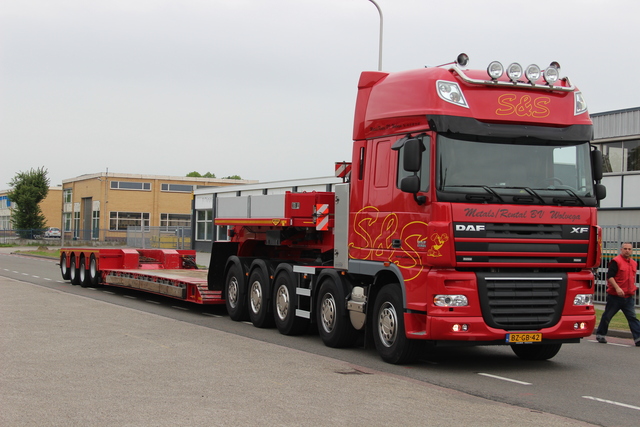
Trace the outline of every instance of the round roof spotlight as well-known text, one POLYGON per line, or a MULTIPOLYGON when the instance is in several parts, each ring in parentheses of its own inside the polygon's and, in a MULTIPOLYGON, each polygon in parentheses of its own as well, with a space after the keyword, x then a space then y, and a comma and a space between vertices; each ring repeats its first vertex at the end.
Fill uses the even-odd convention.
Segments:
POLYGON ((535 64, 531 64, 526 68, 525 75, 529 82, 529 83, 534 84, 541 76, 541 72, 540 68, 536 65, 535 64))
POLYGON ((517 63, 512 63, 507 69, 507 75, 511 81, 515 83, 521 78, 523 73, 523 69, 521 65, 517 63))
POLYGON ((463 53, 460 53, 456 59, 456 63, 461 66, 463 67, 467 65, 469 61, 469 58, 467 54, 463 53))
POLYGON ((543 76, 546 83, 552 86, 554 84, 559 80, 559 69, 553 66, 550 66, 544 71, 543 76))
POLYGON ((492 61, 487 68, 487 72, 489 76, 492 80, 496 80, 502 76, 504 72, 504 69, 501 63, 497 61, 492 61))

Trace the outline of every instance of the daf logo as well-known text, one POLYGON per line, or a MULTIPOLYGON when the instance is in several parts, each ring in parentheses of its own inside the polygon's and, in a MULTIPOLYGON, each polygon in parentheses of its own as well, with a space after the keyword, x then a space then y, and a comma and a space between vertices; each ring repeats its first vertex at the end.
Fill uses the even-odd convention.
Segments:
POLYGON ((455 226, 455 230, 458 231, 474 232, 478 232, 485 231, 485 225, 483 224, 456 224, 455 226))
POLYGON ((588 231, 588 227, 572 227, 571 233, 578 233, 576 234, 587 233, 588 231))

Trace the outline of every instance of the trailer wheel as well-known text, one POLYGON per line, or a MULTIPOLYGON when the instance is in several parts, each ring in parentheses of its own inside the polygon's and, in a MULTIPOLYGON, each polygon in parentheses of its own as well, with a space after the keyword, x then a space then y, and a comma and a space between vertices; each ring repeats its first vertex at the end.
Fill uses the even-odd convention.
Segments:
POLYGON ((78 273, 79 277, 79 282, 80 286, 85 287, 89 287, 90 285, 90 281, 86 264, 86 258, 83 256, 80 261, 79 269, 78 273))
POLYGON ((70 270, 68 266, 67 265, 67 257, 66 253, 62 253, 61 255, 60 262, 61 275, 63 280, 69 280, 70 278, 70 270))
POLYGON ((374 327, 373 336, 376 349, 381 358, 386 362, 394 364, 402 364, 412 362, 418 356, 419 343, 406 337, 405 333, 404 320, 402 306, 401 292, 398 284, 388 284, 382 288, 375 301, 373 315, 374 313, 374 327))
POLYGON ((70 281, 72 285, 79 285, 80 283, 79 267, 78 263, 78 259, 77 257, 72 255, 71 261, 70 264, 70 281))
POLYGON ((252 272, 249 278, 248 291, 248 305, 249 317, 254 326, 260 328, 266 328, 273 325, 273 317, 270 312, 267 295, 268 295, 268 286, 267 279, 260 268, 255 268, 252 272))
POLYGON ((233 321, 242 321, 248 318, 247 314, 246 289, 244 282, 244 278, 238 266, 234 264, 230 268, 227 274, 225 284, 225 302, 228 314, 233 321))
POLYGON ((296 283, 295 276, 289 267, 280 271, 277 275, 274 281, 274 290, 273 306, 275 324, 279 332, 285 335, 298 335, 304 333, 307 329, 309 325, 309 319, 296 316, 295 312, 297 307, 296 298, 296 283))
POLYGON ((341 348, 353 345, 356 338, 357 332, 350 322, 346 308, 346 302, 341 299, 338 286, 332 277, 327 277, 322 282, 318 296, 317 303, 316 312, 318 327, 318 332, 326 346, 334 348, 341 348))
POLYGON ((96 256, 92 254, 90 258, 88 273, 89 275, 89 283, 90 285, 95 287, 100 285, 101 276, 99 271, 97 267, 97 261, 96 256))
POLYGON ((521 344, 515 345, 511 345, 512 350, 520 359, 527 360, 547 360, 553 358, 558 353, 561 348, 562 344, 521 344))

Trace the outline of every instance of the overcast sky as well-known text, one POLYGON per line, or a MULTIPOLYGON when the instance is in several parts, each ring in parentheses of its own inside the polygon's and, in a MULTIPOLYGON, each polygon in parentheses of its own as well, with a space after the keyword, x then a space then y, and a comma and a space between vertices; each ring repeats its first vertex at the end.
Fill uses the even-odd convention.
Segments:
MULTIPOLYGON (((6 189, 17 172, 45 166, 53 185, 83 174, 102 172, 183 176, 192 171, 264 181, 333 175, 333 162, 349 160, 356 87, 360 72, 378 68, 379 14, 369 0, 2 0, 0 7, 0 189, 6 189)), ((532 2, 457 0, 377 0, 384 15, 383 71, 398 71, 451 62, 462 51, 471 56, 469 67, 485 69, 490 61, 535 63, 545 68, 552 60, 560 62, 563 74, 582 90, 592 113, 640 106, 638 35, 639 0, 539 0, 532 2)))

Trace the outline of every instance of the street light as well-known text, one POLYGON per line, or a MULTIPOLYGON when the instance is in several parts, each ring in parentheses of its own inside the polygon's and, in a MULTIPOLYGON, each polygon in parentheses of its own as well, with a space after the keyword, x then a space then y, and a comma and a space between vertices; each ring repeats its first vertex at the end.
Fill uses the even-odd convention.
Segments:
POLYGON ((383 17, 382 12, 380 8, 377 3, 373 0, 368 0, 377 8, 380 18, 379 42, 379 52, 378 71, 382 71, 382 50, 383 30, 383 17))

